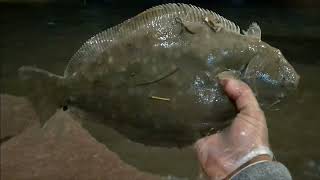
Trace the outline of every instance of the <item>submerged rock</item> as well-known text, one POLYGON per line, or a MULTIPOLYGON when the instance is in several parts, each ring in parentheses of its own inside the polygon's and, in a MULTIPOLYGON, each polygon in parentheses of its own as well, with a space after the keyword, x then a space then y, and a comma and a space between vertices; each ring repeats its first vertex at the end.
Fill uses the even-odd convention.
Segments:
POLYGON ((39 119, 36 113, 33 108, 32 104, 25 98, 23 97, 19 97, 6 94, 2 94, 0 95, 1 101, 1 120, 0 118, 1 126, 1 142, 7 139, 20 133, 26 129, 30 127, 35 125, 35 126, 39 125, 39 119))
POLYGON ((80 124, 67 113, 62 111, 58 111, 52 116, 42 129, 36 126, 28 129, 19 135, 6 142, 1 145, 1 179, 111 179, 115 180, 132 179, 137 179, 141 180, 145 179, 152 180, 160 179, 160 177, 138 171, 138 170, 122 162, 118 156, 103 145, 97 142, 87 131, 82 128, 80 124))

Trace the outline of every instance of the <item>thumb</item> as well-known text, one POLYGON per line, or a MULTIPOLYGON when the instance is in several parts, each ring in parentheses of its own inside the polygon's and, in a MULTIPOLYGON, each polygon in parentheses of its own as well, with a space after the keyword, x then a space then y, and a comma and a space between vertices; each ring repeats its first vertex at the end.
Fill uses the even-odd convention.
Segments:
POLYGON ((225 79, 220 79, 220 83, 223 87, 225 92, 228 96, 229 98, 235 102, 237 108, 240 113, 240 114, 244 114, 248 116, 255 117, 257 116, 257 112, 262 114, 262 112, 255 96, 250 87, 245 83, 239 80, 228 78, 223 78, 225 79))

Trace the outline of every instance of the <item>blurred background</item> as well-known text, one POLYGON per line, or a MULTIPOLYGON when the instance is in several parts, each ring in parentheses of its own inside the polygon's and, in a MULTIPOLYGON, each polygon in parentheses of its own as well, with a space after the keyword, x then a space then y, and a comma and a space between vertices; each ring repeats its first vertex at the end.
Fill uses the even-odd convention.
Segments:
POLYGON ((141 0, 137 1, 123 0, 82 0, 44 0, 1 0, 0 2, 9 3, 47 3, 66 4, 70 4, 74 5, 81 4, 112 4, 125 5, 125 4, 129 5, 145 6, 166 3, 170 3, 174 2, 177 3, 179 2, 197 4, 209 4, 222 6, 245 7, 243 6, 249 7, 247 6, 255 7, 260 6, 267 7, 265 6, 274 7, 312 7, 319 6, 320 2, 316 0, 262 0, 258 1, 254 0, 141 0))
MULTIPOLYGON (((314 0, 213 0, 209 1, 199 0, 172 1, 168 0, 81 0, 0 0, 0 32, 1 92, 16 95, 24 95, 24 89, 19 85, 17 77, 17 69, 23 65, 33 65, 61 75, 70 58, 85 41, 92 36, 135 15, 144 10, 158 4, 173 2, 191 3, 200 7, 213 10, 223 16, 239 25, 243 29, 247 29, 252 22, 257 22, 262 30, 262 40, 281 50, 290 63, 294 66, 302 78, 298 92, 284 103, 277 109, 266 112, 270 133, 270 141, 277 160, 283 162, 290 170, 295 179, 320 179, 320 116, 319 112, 320 106, 320 13, 320 1, 314 0)), ((96 138, 121 155, 121 158, 139 169, 162 175, 169 174, 189 179, 193 179, 198 172, 197 165, 193 157, 180 156, 175 158, 171 150, 163 151, 160 156, 151 161, 142 155, 146 151, 136 150, 134 154, 127 155, 126 149, 132 148, 132 145, 115 146, 114 141, 108 141, 113 137, 104 137, 96 126, 96 138), (170 157, 170 161, 164 161, 162 156, 170 157)))

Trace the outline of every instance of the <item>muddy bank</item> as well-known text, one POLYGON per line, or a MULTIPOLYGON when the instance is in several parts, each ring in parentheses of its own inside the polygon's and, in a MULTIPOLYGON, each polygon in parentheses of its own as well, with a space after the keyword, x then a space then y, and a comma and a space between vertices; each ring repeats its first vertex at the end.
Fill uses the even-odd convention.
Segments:
POLYGON ((0 107, 1 111, 1 120, 0 118, 1 126, 1 135, 0 137, 2 142, 9 139, 9 138, 19 134, 26 129, 31 127, 32 126, 38 126, 39 124, 39 119, 30 101, 23 97, 18 97, 6 94, 2 94, 0 95, 1 105, 0 107))
POLYGON ((104 179, 108 176, 108 179, 145 179, 152 180, 160 179, 160 177, 138 171, 137 169, 122 162, 118 156, 103 145, 98 142, 85 130, 68 114, 62 111, 58 111, 46 124, 42 129, 37 126, 28 129, 19 135, 2 144, 1 147, 1 178, 4 179, 104 179))
POLYGON ((150 147, 139 143, 132 142, 111 128, 104 126, 85 116, 84 112, 70 109, 66 111, 59 110, 40 128, 39 119, 32 105, 26 98, 3 94, 1 96, 1 137, 7 140, 1 144, 1 178, 6 179, 103 179, 107 178, 114 179, 184 179, 184 177, 197 177, 199 169, 192 146, 183 149, 173 148, 150 147))

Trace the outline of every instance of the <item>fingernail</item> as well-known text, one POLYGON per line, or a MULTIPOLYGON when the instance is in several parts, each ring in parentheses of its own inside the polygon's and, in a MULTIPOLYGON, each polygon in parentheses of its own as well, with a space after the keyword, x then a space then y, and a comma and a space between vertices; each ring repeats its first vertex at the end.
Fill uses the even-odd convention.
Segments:
POLYGON ((219 83, 223 86, 225 86, 229 80, 230 79, 224 78, 219 78, 219 83))
POLYGON ((219 73, 217 76, 218 79, 220 84, 223 86, 225 86, 228 82, 229 81, 233 79, 233 76, 231 75, 227 72, 221 72, 223 73, 219 73))

